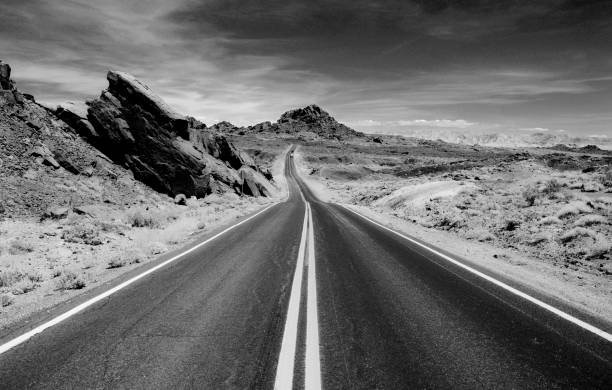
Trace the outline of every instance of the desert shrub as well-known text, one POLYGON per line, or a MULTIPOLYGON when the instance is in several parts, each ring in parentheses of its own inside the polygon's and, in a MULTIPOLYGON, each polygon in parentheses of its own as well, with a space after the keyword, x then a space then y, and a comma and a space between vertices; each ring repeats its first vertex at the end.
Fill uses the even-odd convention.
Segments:
POLYGON ((577 238, 582 237, 590 237, 595 238, 597 237, 595 232, 589 229, 584 228, 580 227, 575 227, 564 234, 558 239, 563 243, 567 243, 577 238))
POLYGON ((163 253, 167 251, 168 249, 165 245, 159 242, 155 242, 151 244, 148 249, 150 254, 155 255, 163 253))
POLYGON ((86 283, 82 277, 71 271, 64 271, 58 281, 58 288, 62 290, 81 289, 85 287, 86 283))
POLYGON ((478 229, 470 231, 466 234, 466 238, 470 239, 474 239, 480 242, 491 241, 495 239, 495 237, 492 233, 487 230, 483 229, 478 229))
POLYGON ((27 279, 22 279, 22 280, 13 285, 12 289, 11 291, 13 295, 18 295, 25 294, 32 291, 36 289, 39 285, 27 279))
POLYGON ((9 287, 16 283, 22 279, 24 275, 21 272, 9 270, 3 270, 5 271, 0 271, 0 287, 9 287))
POLYGON ((163 227, 166 223, 174 221, 179 218, 179 213, 175 210, 163 210, 155 212, 147 210, 137 210, 129 215, 128 214, 127 223, 133 227, 145 227, 154 229, 163 227))
POLYGON ((523 190, 522 196, 528 206, 532 206, 534 205, 536 200, 539 196, 540 195, 538 189, 533 186, 527 186, 524 191, 523 190))
POLYGON ((591 212, 591 208, 584 202, 576 201, 577 202, 572 202, 562 207, 556 215, 559 219, 570 215, 578 215, 578 214, 591 212))
POLYGON ((27 271, 26 275, 27 279, 31 281, 32 282, 42 282, 43 280, 44 279, 42 274, 36 271, 31 273, 27 271))
POLYGON ((6 294, 2 294, 1 296, 0 294, 0 306, 2 307, 6 307, 10 305, 14 302, 14 300, 11 296, 6 294))
POLYGON ((509 231, 513 231, 517 229, 520 225, 520 221, 514 220, 505 220, 503 224, 502 230, 509 231))
POLYGON ((124 266, 127 264, 127 260, 118 255, 111 258, 109 262, 107 267, 108 269, 119 268, 124 266))
POLYGON ((603 216, 595 214, 589 214, 581 217, 577 220, 574 222, 574 226, 589 226, 597 224, 604 224, 608 223, 608 219, 603 216))
POLYGON ((608 169, 608 170, 598 177, 600 183, 606 187, 612 187, 612 169, 608 169))
POLYGON ((541 219, 539 222, 540 225, 546 225, 561 224, 563 223, 558 217, 554 216, 549 216, 541 219))
POLYGON ((551 179, 544 184, 542 192, 548 195, 554 194, 560 191, 562 187, 561 183, 560 183, 555 179, 551 179))
POLYGON ((160 220, 154 216, 151 212, 143 212, 142 210, 138 210, 133 213, 129 214, 128 217, 127 223, 133 227, 140 227, 157 228, 161 226, 160 220))
POLYGON ((34 251, 34 245, 31 243, 25 240, 21 239, 15 239, 10 243, 9 248, 9 253, 12 255, 16 255, 26 253, 30 253, 34 251))
POLYGON ((100 245, 103 243, 100 234, 99 230, 93 225, 86 223, 82 222, 69 227, 65 228, 62 234, 62 237, 66 242, 79 243, 90 245, 100 245))

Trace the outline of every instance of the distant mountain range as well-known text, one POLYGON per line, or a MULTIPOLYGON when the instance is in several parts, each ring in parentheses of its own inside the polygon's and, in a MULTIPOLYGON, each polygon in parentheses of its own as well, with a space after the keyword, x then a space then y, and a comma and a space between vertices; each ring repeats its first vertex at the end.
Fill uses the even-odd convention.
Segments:
POLYGON ((595 145, 603 149, 612 150, 612 138, 593 136, 588 136, 578 137, 565 134, 541 132, 526 133, 518 132, 510 134, 504 133, 478 133, 460 132, 456 129, 418 129, 414 130, 406 130, 401 132, 402 136, 434 140, 441 140, 447 142, 452 143, 498 147, 552 147, 560 144, 572 147, 581 147, 589 145, 595 145))

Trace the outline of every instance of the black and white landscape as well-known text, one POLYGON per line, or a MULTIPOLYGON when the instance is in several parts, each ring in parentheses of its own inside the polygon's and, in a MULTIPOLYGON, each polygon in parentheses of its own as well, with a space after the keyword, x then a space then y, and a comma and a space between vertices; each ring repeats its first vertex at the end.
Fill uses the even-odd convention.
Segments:
POLYGON ((105 388, 180 389, 609 389, 612 385, 612 68, 610 49, 612 5, 609 1, 216 1, 22 1, 4 0, 0 20, 0 388, 81 389, 105 388))

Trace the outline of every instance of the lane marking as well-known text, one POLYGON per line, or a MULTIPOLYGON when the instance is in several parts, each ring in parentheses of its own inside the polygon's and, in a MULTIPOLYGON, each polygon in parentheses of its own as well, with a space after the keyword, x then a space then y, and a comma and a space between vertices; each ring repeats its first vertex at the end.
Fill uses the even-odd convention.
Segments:
POLYGON ((305 208, 302 233, 298 252, 298 256, 292 284, 289 302, 283 334, 280 354, 279 355, 275 382, 274 389, 281 390, 292 389, 298 330, 298 324, 303 275, 305 252, 306 248, 308 225, 308 206, 305 201, 305 208))
POLYGON ((64 313, 37 327, 9 341, 4 344, 0 345, 0 355, 49 328, 60 323, 109 296, 123 289, 146 276, 160 269, 182 257, 196 250, 226 233, 258 216, 277 204, 277 202, 266 207, 262 210, 242 221, 225 229, 219 233, 208 239, 177 255, 138 275, 124 282, 109 290, 94 297, 64 313))
POLYGON ((321 390, 321 377, 319 341, 319 329, 317 307, 317 294, 314 243, 314 229, 311 206, 307 203, 309 218, 308 257, 307 305, 306 345, 305 362, 305 389, 321 390))
POLYGON ((612 343, 612 334, 575 317, 557 308, 527 294, 505 283, 500 281, 442 253, 405 235, 400 233, 377 222, 346 206, 339 204, 343 208, 382 228, 395 234, 427 250, 452 263, 502 288, 541 307, 546 310, 606 340, 612 343))

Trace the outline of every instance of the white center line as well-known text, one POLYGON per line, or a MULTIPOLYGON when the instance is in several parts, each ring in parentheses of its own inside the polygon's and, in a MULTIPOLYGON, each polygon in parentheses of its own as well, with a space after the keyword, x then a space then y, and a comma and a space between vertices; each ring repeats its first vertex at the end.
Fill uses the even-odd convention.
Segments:
POLYGON ((318 322, 317 303, 317 295, 315 261, 313 225, 312 211, 308 203, 309 225, 308 252, 307 311, 306 343, 305 364, 305 390, 316 390, 321 389, 321 377, 318 322))
POLYGON ((305 210, 303 226, 296 267, 292 284, 288 308, 278 363, 274 388, 278 390, 284 390, 293 388, 293 379, 295 358, 298 329, 298 323, 304 264, 305 251, 306 247, 308 223, 308 203, 305 202, 306 206, 305 210))

